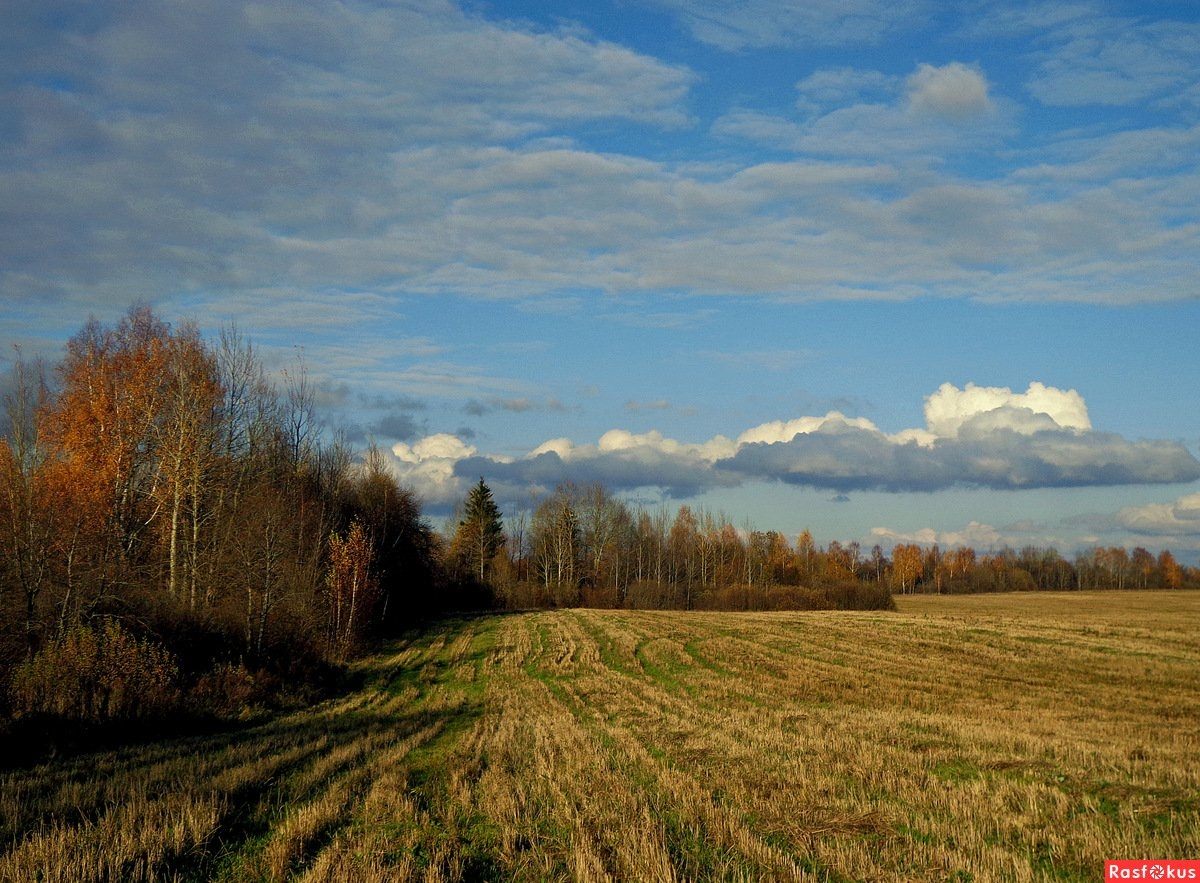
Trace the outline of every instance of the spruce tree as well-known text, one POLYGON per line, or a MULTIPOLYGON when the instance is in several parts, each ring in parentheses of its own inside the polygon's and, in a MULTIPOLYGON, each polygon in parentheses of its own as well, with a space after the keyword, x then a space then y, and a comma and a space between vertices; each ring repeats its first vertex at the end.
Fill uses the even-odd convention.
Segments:
POLYGON ((503 544, 504 536, 501 513, 493 498, 492 492, 481 476, 478 484, 474 486, 468 494, 464 504, 464 515, 458 526, 455 544, 469 566, 471 572, 482 584, 485 580, 488 564, 503 544))

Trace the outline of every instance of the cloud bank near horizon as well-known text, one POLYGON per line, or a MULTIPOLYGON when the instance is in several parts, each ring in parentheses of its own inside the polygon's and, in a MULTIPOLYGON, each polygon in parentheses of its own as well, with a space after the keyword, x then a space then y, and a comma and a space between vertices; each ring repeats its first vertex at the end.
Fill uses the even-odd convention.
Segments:
POLYGON ((1125 507, 1116 514, 1115 519, 1118 526, 1133 533, 1146 536, 1192 538, 1200 542, 1200 493, 1184 495, 1173 502, 1164 504, 1149 504, 1142 506, 1125 507))
POLYGON ((1094 546, 1115 545, 1127 548, 1144 546, 1153 550, 1200 551, 1200 493, 1185 494, 1171 502, 1126 506, 1113 513, 1076 516, 1057 526, 1029 520, 997 526, 973 520, 959 529, 941 530, 930 527, 905 530, 879 526, 871 528, 870 537, 888 549, 900 543, 914 543, 924 546, 938 545, 944 549, 967 546, 984 551, 1006 547, 1013 548, 1050 546, 1065 552, 1073 548, 1079 550, 1094 546), (1071 537, 1072 527, 1085 527, 1087 532, 1071 537))
POLYGON ((1188 482, 1200 478, 1200 463, 1182 443, 1164 440, 1133 440, 1093 429, 1084 399, 1079 393, 1034 382, 1023 392, 968 383, 962 389, 946 382, 924 400, 925 426, 888 434, 866 418, 848 416, 838 411, 759 424, 732 438, 720 435, 698 443, 670 439, 657 431, 638 433, 613 428, 593 443, 579 443, 567 438, 550 439, 517 457, 490 455, 450 434, 438 434, 392 447, 392 462, 397 476, 435 506, 453 503, 482 474, 504 499, 549 491, 562 482, 600 482, 616 492, 653 487, 672 497, 685 498, 716 488, 737 486, 752 481, 774 481, 843 493, 851 491, 930 492, 961 486, 1008 490, 1188 482))

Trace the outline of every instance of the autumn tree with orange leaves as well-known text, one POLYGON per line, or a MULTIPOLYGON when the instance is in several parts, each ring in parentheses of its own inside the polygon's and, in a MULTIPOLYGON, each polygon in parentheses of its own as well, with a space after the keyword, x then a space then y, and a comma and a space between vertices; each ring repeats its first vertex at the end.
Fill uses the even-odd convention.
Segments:
POLYGON ((916 579, 922 572, 924 557, 920 546, 913 544, 900 544, 893 549, 892 572, 893 578, 898 585, 902 594, 914 591, 916 579))
POLYGON ((362 636, 366 624, 370 619, 377 597, 377 583, 372 570, 371 543, 361 522, 355 519, 344 536, 334 533, 329 537, 329 564, 326 581, 326 606, 327 639, 332 652, 339 658, 346 658, 362 636))
MULTIPOLYGON (((56 667, 87 664, 63 642, 101 640, 118 625, 133 637, 120 646, 131 654, 181 653, 181 679, 202 682, 208 666, 272 667, 292 673, 308 658, 344 659, 372 629, 404 627, 415 615, 437 609, 437 545, 412 494, 399 487, 377 452, 359 464, 345 447, 327 438, 317 418, 314 387, 302 367, 272 383, 248 342, 231 330, 210 344, 192 324, 173 328, 145 307, 134 307, 112 327, 91 319, 67 344, 53 395, 38 370, 19 361, 6 399, 0 453, 0 712, 16 669, 28 663, 42 684, 55 684, 56 667)), ((63 672, 64 682, 92 683, 91 672, 63 672)), ((45 710, 62 706, 46 696, 45 710)))

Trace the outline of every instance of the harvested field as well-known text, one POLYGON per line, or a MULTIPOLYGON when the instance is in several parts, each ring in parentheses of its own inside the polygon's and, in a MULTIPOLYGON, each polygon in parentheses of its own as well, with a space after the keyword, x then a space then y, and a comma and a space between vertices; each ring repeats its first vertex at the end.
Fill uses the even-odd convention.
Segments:
POLYGON ((1193 593, 1074 593, 900 598, 900 613, 695 613, 568 610, 465 620, 414 636, 359 664, 365 687, 336 701, 238 730, 76 757, 0 774, 0 880, 338 880, 614 879, 1013 880, 1099 880, 1104 858, 1200 857, 1200 595, 1193 593))

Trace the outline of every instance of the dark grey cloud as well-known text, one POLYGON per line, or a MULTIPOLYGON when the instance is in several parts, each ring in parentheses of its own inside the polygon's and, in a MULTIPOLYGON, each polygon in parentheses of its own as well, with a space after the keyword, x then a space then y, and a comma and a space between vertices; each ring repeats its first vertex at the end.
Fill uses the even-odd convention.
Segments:
POLYGON ((425 432, 427 428, 423 422, 419 422, 410 414, 402 412, 396 412, 383 415, 372 427, 372 432, 388 439, 399 440, 409 440, 425 432))
POLYGON ((671 411, 674 407, 670 401, 665 399, 647 401, 629 400, 624 403, 624 410, 632 412, 655 411, 671 411))
POLYGON ((523 413, 536 411, 543 412, 562 412, 568 409, 558 398, 550 397, 540 399, 525 397, 493 397, 485 400, 469 399, 462 407, 463 412, 472 416, 483 416, 498 410, 513 413, 523 413))
POLYGON ((711 460, 694 449, 649 442, 616 450, 568 447, 509 462, 478 456, 458 462, 454 472, 463 477, 481 472, 513 485, 553 486, 566 480, 578 483, 598 481, 619 490, 655 485, 673 496, 688 496, 716 487, 737 485, 749 480, 777 481, 838 492, 833 500, 843 502, 850 491, 929 492, 962 486, 1009 490, 1036 488, 1107 486, 1188 482, 1200 478, 1200 463, 1183 445, 1166 441, 1131 441, 1110 433, 1044 430, 1026 434, 1006 428, 965 428, 957 438, 940 438, 929 445, 897 441, 875 430, 832 421, 816 431, 798 434, 787 442, 741 444, 732 456, 711 460))
POLYGON ((331 382, 326 379, 316 379, 308 378, 307 386, 312 395, 313 403, 317 409, 324 411, 345 406, 351 397, 351 391, 348 384, 331 382))
POLYGON ((424 400, 413 396, 403 395, 360 394, 359 401, 365 407, 381 410, 389 410, 410 412, 415 411, 426 411, 429 404, 424 400))
POLYGON ((960 485, 1010 490, 1029 488, 1103 486, 1187 482, 1200 478, 1200 463, 1182 444, 1166 441, 1130 441, 1111 433, 1046 430, 1025 434, 1004 427, 985 432, 961 431, 958 438, 939 438, 927 447, 913 442, 897 443, 877 431, 842 424, 799 435, 787 442, 745 444, 733 456, 717 462, 716 468, 758 478, 840 491, 879 490, 893 492, 941 490, 960 485))
POLYGON ((463 478, 483 474, 514 494, 531 486, 549 489, 563 483, 586 484, 596 482, 618 491, 657 486, 669 497, 688 497, 716 487, 738 485, 742 480, 733 474, 716 472, 707 462, 647 448, 637 450, 600 453, 595 456, 577 459, 565 459, 553 450, 508 463, 481 456, 462 460, 455 465, 454 474, 463 478))
POLYGON ((929 437, 924 444, 880 432, 865 421, 851 423, 837 415, 825 419, 816 429, 795 433, 790 440, 765 442, 733 441, 719 437, 701 445, 682 444, 653 433, 637 436, 617 430, 605 435, 598 445, 575 445, 565 439, 551 441, 522 458, 510 460, 471 453, 453 463, 453 474, 461 479, 482 473, 514 493, 531 486, 549 489, 563 482, 600 482, 617 491, 656 486, 669 496, 687 497, 718 487, 736 486, 749 481, 775 481, 834 491, 833 502, 845 502, 852 491, 931 492, 956 487, 977 487, 1007 490, 1190 482, 1200 478, 1200 463, 1183 445, 1168 441, 1131 441, 1112 433, 1000 425, 996 412, 986 412, 964 422, 955 437, 929 437))

